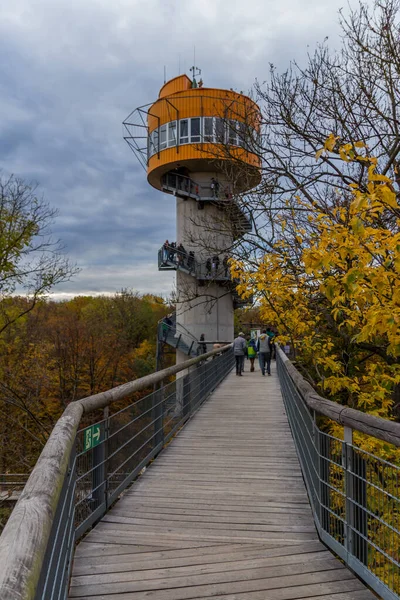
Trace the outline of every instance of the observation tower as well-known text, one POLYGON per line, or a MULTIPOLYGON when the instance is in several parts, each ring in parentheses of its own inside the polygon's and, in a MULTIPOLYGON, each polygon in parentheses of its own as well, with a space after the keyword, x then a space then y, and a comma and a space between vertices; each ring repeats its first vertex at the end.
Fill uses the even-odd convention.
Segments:
MULTIPOLYGON (((260 159, 254 149, 257 145, 260 128, 260 112, 258 106, 247 96, 232 90, 203 87, 202 81, 195 79, 201 72, 192 66, 193 79, 184 74, 174 78, 162 85, 157 100, 133 110, 124 122, 126 140, 146 171, 149 184, 159 191, 176 196, 176 239, 168 238, 170 244, 161 246, 158 258, 159 270, 176 270, 177 315, 174 336, 164 336, 172 346, 179 337, 182 343, 176 343, 177 363, 198 352, 198 342, 203 333, 205 342, 231 342, 234 334, 234 308, 243 305, 236 292, 235 282, 231 278, 228 265, 232 245, 252 227, 244 207, 239 206, 235 196, 251 189, 260 182, 260 159)), ((160 204, 159 219, 163 217, 162 197, 160 204)))

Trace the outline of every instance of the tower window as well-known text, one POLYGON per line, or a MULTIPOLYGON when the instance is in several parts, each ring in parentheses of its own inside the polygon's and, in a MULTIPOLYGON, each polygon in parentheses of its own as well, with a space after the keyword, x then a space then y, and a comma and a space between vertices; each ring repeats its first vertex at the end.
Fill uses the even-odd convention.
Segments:
POLYGON ((158 152, 158 129, 157 129, 153 131, 149 137, 149 155, 151 156, 158 152))
POLYGON ((184 119, 179 121, 179 140, 180 144, 185 144, 189 142, 189 126, 188 119, 184 119))
POLYGON ((237 145, 237 122, 231 119, 228 123, 228 143, 231 145, 237 145))
POLYGON ((224 119, 220 118, 215 118, 215 139, 216 143, 223 144, 225 143, 225 123, 224 119))
POLYGON ((213 142, 213 117, 204 117, 204 141, 207 142, 213 142))
POLYGON ((246 123, 240 122, 239 125, 239 145, 246 148, 247 146, 247 139, 248 133, 246 123))
POLYGON ((162 125, 151 133, 148 137, 148 154, 149 158, 160 151, 168 147, 175 147, 179 138, 179 144, 198 143, 202 141, 209 143, 223 144, 227 143, 232 146, 239 146, 251 151, 254 143, 259 143, 260 133, 245 123, 240 121, 225 119, 218 117, 208 117, 199 117, 187 118, 177 121, 176 120, 162 125))
POLYGON ((201 131, 200 126, 200 117, 196 118, 191 118, 191 142, 200 142, 201 131))
POLYGON ((169 125, 168 130, 168 146, 175 146, 176 144, 176 135, 177 125, 176 121, 174 121, 167 124, 169 125))
POLYGON ((165 149, 167 146, 167 125, 165 124, 160 127, 160 149, 165 149))

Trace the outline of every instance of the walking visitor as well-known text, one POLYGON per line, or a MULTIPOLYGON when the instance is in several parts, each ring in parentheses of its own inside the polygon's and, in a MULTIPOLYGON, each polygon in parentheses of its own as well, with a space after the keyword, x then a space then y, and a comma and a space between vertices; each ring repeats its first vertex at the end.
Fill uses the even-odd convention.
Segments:
POLYGON ((267 334, 265 329, 260 336, 257 342, 257 348, 259 359, 260 368, 263 376, 265 376, 265 370, 267 370, 267 374, 271 375, 270 365, 271 361, 271 338, 267 334))
POLYGON ((236 375, 241 376, 244 369, 244 360, 246 352, 247 346, 246 341, 244 337, 244 333, 240 332, 236 338, 233 343, 233 347, 236 364, 236 375))
POLYGON ((254 366, 255 359, 257 355, 257 347, 255 339, 250 337, 250 338, 247 343, 247 356, 250 361, 250 372, 254 372, 255 369, 254 366))
POLYGON ((207 346, 205 342, 204 343, 205 338, 205 334, 203 332, 200 336, 199 342, 198 345, 198 355, 207 353, 207 346))

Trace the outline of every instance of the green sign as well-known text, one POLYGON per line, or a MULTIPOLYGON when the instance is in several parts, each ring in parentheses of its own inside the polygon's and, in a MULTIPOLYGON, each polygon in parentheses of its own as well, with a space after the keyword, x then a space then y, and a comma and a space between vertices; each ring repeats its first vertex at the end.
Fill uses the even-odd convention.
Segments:
POLYGON ((84 430, 84 451, 90 450, 96 446, 101 442, 101 430, 100 425, 94 425, 89 427, 84 430))

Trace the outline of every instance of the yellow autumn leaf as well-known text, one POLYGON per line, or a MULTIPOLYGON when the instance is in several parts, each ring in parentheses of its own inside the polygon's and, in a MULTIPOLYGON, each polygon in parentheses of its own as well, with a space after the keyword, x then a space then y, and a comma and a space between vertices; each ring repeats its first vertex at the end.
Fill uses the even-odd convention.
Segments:
POLYGON ((339 137, 334 135, 335 134, 331 133, 326 140, 324 145, 324 149, 330 151, 332 151, 334 148, 339 137))
POLYGON ((369 167, 368 172, 368 177, 370 182, 378 181, 380 182, 391 183, 391 179, 388 177, 384 175, 378 174, 375 173, 376 165, 374 164, 369 167))

